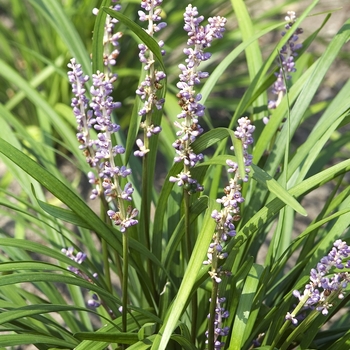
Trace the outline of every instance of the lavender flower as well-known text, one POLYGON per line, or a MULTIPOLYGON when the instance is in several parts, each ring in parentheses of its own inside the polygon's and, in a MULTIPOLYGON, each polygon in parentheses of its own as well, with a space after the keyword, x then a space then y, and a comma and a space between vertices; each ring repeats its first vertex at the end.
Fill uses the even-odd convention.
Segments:
POLYGON ((112 145, 112 135, 120 130, 120 126, 112 122, 111 116, 113 111, 120 106, 120 102, 114 102, 112 97, 110 96, 113 90, 113 84, 118 76, 98 72, 92 75, 92 86, 90 90, 92 97, 90 104, 86 94, 85 84, 89 77, 83 74, 80 64, 76 63, 75 59, 72 59, 68 66, 71 70, 68 74, 69 80, 72 86, 75 96, 72 100, 73 111, 76 117, 78 128, 77 138, 80 143, 80 149, 84 151, 88 163, 95 171, 89 172, 88 177, 91 184, 95 185, 90 198, 93 199, 99 196, 104 196, 107 202, 112 202, 114 207, 118 208, 117 212, 119 219, 115 221, 123 233, 127 227, 137 224, 137 220, 134 219, 138 212, 136 209, 132 209, 133 216, 131 221, 127 216, 127 212, 124 208, 124 201, 131 201, 131 197, 133 190, 131 183, 127 183, 123 190, 120 185, 120 177, 125 178, 131 174, 131 170, 123 166, 116 165, 114 159, 116 155, 126 152, 121 145, 112 145), (91 129, 97 130, 97 138, 93 139, 91 136, 91 129))
MULTIPOLYGON (((206 265, 211 265, 211 269, 208 273, 213 280, 213 283, 220 284, 223 276, 230 275, 230 272, 224 271, 218 264, 218 260, 224 260, 229 254, 225 251, 225 247, 229 238, 236 236, 236 231, 234 223, 240 219, 239 215, 240 211, 239 204, 245 200, 242 196, 240 181, 247 182, 248 180, 249 167, 252 162, 252 157, 248 152, 248 146, 253 143, 252 133, 254 132, 255 128, 247 117, 238 119, 239 125, 235 132, 235 136, 242 141, 243 147, 243 156, 245 167, 245 177, 241 179, 238 169, 238 164, 230 160, 225 161, 229 167, 228 174, 235 174, 229 181, 229 185, 225 187, 223 197, 216 199, 218 203, 222 204, 222 208, 220 212, 216 210, 213 211, 211 216, 216 221, 216 227, 214 235, 207 252, 207 260, 202 263, 206 265)), ((221 349, 225 344, 217 339, 221 336, 227 336, 229 327, 221 328, 222 319, 229 316, 223 317, 227 314, 219 305, 225 301, 224 298, 220 298, 216 296, 218 305, 215 311, 214 330, 214 349, 221 349)))
MULTIPOLYGON (((72 247, 67 248, 69 249, 62 248, 61 251, 63 253, 72 260, 79 264, 83 263, 87 257, 87 255, 82 252, 78 252, 75 256, 74 253, 74 248, 72 247)), ((92 283, 92 280, 83 272, 78 268, 72 266, 68 266, 67 269, 72 272, 86 280, 92 283)), ((92 277, 97 278, 97 273, 94 273, 92 277)))
MULTIPOLYGON (((141 122, 140 127, 144 132, 144 141, 138 139, 136 143, 140 150, 135 151, 134 156, 143 157, 149 152, 148 145, 148 138, 161 132, 161 127, 152 123, 152 115, 154 107, 158 110, 162 110, 165 100, 159 97, 157 93, 162 87, 162 80, 166 79, 166 74, 162 71, 155 70, 155 61, 153 53, 144 43, 139 44, 139 56, 140 62, 144 65, 144 69, 147 73, 144 80, 140 84, 136 92, 140 97, 143 102, 143 105, 139 112, 140 116, 145 117, 145 121, 141 122)), ((148 21, 148 28, 144 30, 152 37, 153 37, 155 33, 166 27, 166 22, 161 22, 161 8, 159 7, 162 3, 162 0, 143 0, 141 3, 141 8, 147 12, 140 10, 138 13, 140 21, 144 22, 148 21)), ((161 49, 164 45, 164 43, 161 39, 158 44, 161 49)), ((166 55, 163 49, 161 51, 162 55, 166 55)))
MULTIPOLYGON (((272 93, 277 96, 276 100, 270 100, 268 103, 268 109, 276 109, 280 103, 286 91, 285 79, 287 80, 291 79, 291 73, 296 71, 294 59, 298 54, 296 51, 302 47, 302 44, 296 43, 299 38, 299 35, 303 33, 303 28, 296 28, 294 32, 285 45, 281 49, 279 53, 279 58, 278 63, 280 67, 279 72, 275 73, 276 79, 272 89, 272 93)), ((282 36, 284 36, 288 30, 294 30, 293 26, 297 18, 294 11, 288 11, 285 20, 289 22, 285 26, 286 31, 282 32, 282 36)), ((266 125, 268 123, 269 117, 264 117, 263 120, 266 125)))
MULTIPOLYGON (((62 248, 61 251, 63 253, 72 260, 79 264, 83 263, 87 257, 88 256, 84 253, 82 252, 78 252, 75 256, 74 253, 74 248, 72 247, 67 248, 69 249, 62 248)), ((91 283, 93 283, 93 282, 88 275, 87 275, 78 268, 72 266, 68 266, 67 269, 72 272, 91 283)), ((101 305, 101 303, 97 295, 93 294, 91 299, 87 302, 88 306, 93 307, 91 308, 96 308, 101 305)), ((97 278, 97 273, 94 273, 92 277, 97 278)))
MULTIPOLYGON (((106 18, 104 33, 103 41, 104 49, 103 57, 104 61, 104 65, 107 67, 113 66, 116 64, 116 60, 120 53, 119 48, 119 41, 123 34, 119 32, 114 33, 115 24, 119 23, 117 19, 113 18, 109 15, 107 15, 106 18)), ((115 11, 120 11, 122 5, 118 4, 114 4, 110 8, 115 11)), ((94 15, 97 15, 99 11, 96 7, 92 11, 94 15)), ((120 0, 112 0, 112 3, 116 3, 120 0)))
POLYGON ((210 73, 200 71, 198 68, 201 62, 208 60, 212 55, 208 52, 203 51, 210 46, 214 38, 222 38, 226 19, 222 17, 214 17, 208 19, 208 24, 204 26, 199 24, 204 20, 204 16, 198 16, 197 8, 191 5, 188 5, 184 14, 184 28, 188 33, 187 47, 183 51, 187 57, 185 61, 187 65, 181 64, 179 66, 181 72, 179 76, 180 80, 176 86, 181 90, 177 95, 182 111, 177 117, 181 120, 174 125, 180 129, 176 134, 178 138, 173 144, 177 155, 174 159, 175 162, 184 162, 184 170, 175 177, 170 177, 170 182, 177 182, 179 186, 188 184, 189 193, 203 190, 203 188, 196 180, 191 177, 190 169, 203 159, 203 155, 194 153, 191 145, 203 131, 198 119, 204 115, 205 107, 200 102, 202 96, 195 92, 194 86, 200 83, 202 79, 207 78, 210 73))
MULTIPOLYGON (((332 306, 331 301, 336 298, 343 299, 344 297, 344 290, 350 282, 350 276, 349 272, 334 272, 332 276, 329 272, 333 269, 337 269, 341 270, 345 268, 350 268, 350 247, 343 241, 339 239, 334 242, 332 250, 328 254, 320 260, 315 269, 311 269, 310 274, 310 280, 308 284, 306 284, 302 295, 298 290, 293 291, 293 295, 300 301, 304 308, 315 309, 324 315, 328 315, 328 311, 332 306), (342 261, 346 258, 346 262, 342 261)), ((298 308, 291 313, 287 313, 285 319, 291 321, 295 326, 298 322, 296 315, 298 308)))
MULTIPOLYGON (((216 301, 215 315, 214 326, 214 349, 222 349, 222 348, 225 344, 225 343, 219 340, 219 337, 227 336, 229 333, 229 327, 223 327, 223 323, 225 319, 229 317, 229 312, 222 307, 221 304, 225 302, 227 298, 217 298, 216 301)), ((204 334, 208 337, 209 332, 207 330, 204 334)), ((208 344, 208 340, 206 340, 206 344, 208 344)), ((210 315, 207 316, 210 317, 210 315)))
POLYGON ((247 117, 238 119, 239 126, 235 132, 235 136, 243 142, 243 157, 246 168, 245 169, 246 176, 241 180, 238 169, 238 164, 228 159, 225 163, 229 166, 228 173, 235 175, 229 181, 229 185, 225 187, 223 196, 216 201, 224 206, 221 211, 214 210, 211 216, 216 222, 216 232, 213 238, 213 241, 209 247, 208 252, 208 260, 203 263, 207 264, 212 264, 212 256, 215 251, 217 258, 222 259, 227 256, 222 251, 226 241, 230 237, 234 237, 236 234, 234 222, 240 219, 239 215, 240 211, 239 204, 245 201, 242 195, 240 181, 244 182, 248 181, 248 175, 250 171, 249 167, 252 162, 252 157, 248 152, 248 146, 253 143, 252 133, 254 132, 255 128, 247 117))
POLYGON ((100 306, 101 305, 101 301, 97 295, 98 294, 93 293, 91 297, 91 299, 89 299, 87 303, 89 307, 94 308, 96 308, 100 306))

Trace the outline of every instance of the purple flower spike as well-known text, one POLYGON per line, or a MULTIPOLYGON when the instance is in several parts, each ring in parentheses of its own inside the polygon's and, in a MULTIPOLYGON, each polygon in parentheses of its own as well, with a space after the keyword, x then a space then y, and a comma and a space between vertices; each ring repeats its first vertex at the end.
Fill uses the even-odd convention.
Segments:
MULTIPOLYGON (((204 263, 209 264, 212 262, 210 257, 213 253, 220 255, 227 240, 228 236, 232 237, 236 234, 234 222, 240 219, 239 215, 240 211, 239 204, 245 201, 243 197, 242 197, 240 181, 246 182, 249 179, 247 174, 244 179, 240 177, 237 164, 231 160, 227 160, 226 162, 229 167, 228 174, 234 174, 234 177, 229 180, 229 185, 224 188, 224 195, 216 201, 224 206, 221 211, 214 210, 211 215, 216 223, 216 232, 213 237, 213 241, 209 247, 208 252, 208 260, 204 263)), ((247 150, 249 145, 253 143, 252 133, 254 132, 255 128, 247 117, 245 117, 238 120, 239 125, 235 132, 235 136, 242 141, 243 147, 243 154, 244 162, 246 167, 245 172, 249 173, 249 167, 253 159, 247 150)))
MULTIPOLYGON (((292 293, 298 300, 305 303, 304 308, 316 309, 326 316, 333 305, 329 302, 336 298, 340 299, 344 299, 344 290, 350 282, 350 276, 349 272, 334 272, 333 275, 329 272, 334 268, 342 270, 346 265, 347 267, 350 260, 350 248, 346 243, 346 242, 339 239, 334 242, 333 247, 327 256, 324 256, 317 265, 315 269, 311 269, 310 274, 310 282, 306 284, 303 294, 296 290, 292 293)), ((291 321, 296 324, 288 315, 290 315, 288 312, 286 319, 291 321)))
MULTIPOLYGON (((211 57, 210 53, 203 51, 210 46, 214 38, 221 38, 226 23, 226 19, 222 17, 214 17, 208 19, 208 24, 204 26, 200 25, 204 21, 204 16, 199 16, 197 8, 191 5, 188 5, 184 14, 184 29, 188 34, 187 47, 183 51, 187 57, 184 64, 180 64, 179 68, 181 72, 179 75, 180 81, 176 84, 180 91, 177 95, 182 111, 177 117, 181 122, 175 122, 175 125, 179 130, 176 134, 179 138, 172 144, 176 151, 174 162, 184 162, 184 172, 188 173, 190 169, 203 159, 203 155, 194 153, 190 145, 203 133, 203 129, 199 123, 199 118, 204 116, 205 107, 200 103, 201 95, 195 93, 194 86, 199 84, 201 81, 209 76, 209 72, 203 72, 198 69, 201 62, 207 60, 211 57)), ((198 185, 197 190, 203 189, 201 185, 198 185)), ((178 185, 183 184, 182 181, 178 181, 178 185)), ((192 187, 190 193, 194 192, 192 187)))
MULTIPOLYGON (((286 87, 285 80, 291 80, 291 73, 296 71, 294 58, 299 54, 295 51, 302 47, 302 44, 296 44, 299 34, 303 33, 303 28, 296 28, 293 34, 282 48, 279 53, 278 64, 280 68, 278 73, 275 73, 276 79, 272 89, 272 94, 276 95, 276 99, 268 101, 268 109, 276 109, 282 100, 283 97, 286 92, 286 87)), ((285 20, 289 22, 285 26, 286 31, 294 30, 294 24, 297 18, 294 11, 288 11, 285 20)), ((269 117, 264 117, 263 120, 264 124, 267 124, 269 120, 269 117)), ((282 32, 283 37, 287 32, 282 32)))
MULTIPOLYGON (((104 52, 103 57, 105 66, 108 67, 116 65, 116 60, 120 53, 119 48, 119 41, 122 37, 123 34, 120 32, 114 33, 115 26, 119 21, 111 16, 107 15, 105 24, 103 42, 104 48, 104 52)), ((114 5, 110 6, 110 9, 117 11, 121 11, 121 5, 116 3, 120 0, 113 0, 114 5)), ((94 8, 92 12, 95 15, 97 15, 99 11, 97 8, 94 8)))
MULTIPOLYGON (((229 317, 229 312, 222 307, 221 304, 225 302, 227 300, 224 298, 217 298, 216 302, 215 315, 215 319, 213 320, 214 326, 214 348, 217 349, 221 349, 224 347, 225 343, 220 341, 218 337, 223 337, 228 335, 230 330, 229 327, 223 327, 224 318, 225 319, 229 317)), ((208 339, 209 332, 207 330, 205 334, 208 339)), ((208 340, 206 340, 206 344, 208 344, 208 340)), ((208 318, 210 318, 210 315, 208 315, 208 318)))
MULTIPOLYGON (((152 123, 152 114, 155 107, 157 110, 161 110, 165 101, 163 98, 159 98, 157 93, 162 87, 162 81, 166 78, 166 74, 162 71, 155 70, 155 59, 152 51, 150 51, 146 45, 142 43, 139 46, 139 57, 140 61, 143 65, 144 70, 147 71, 144 81, 141 82, 136 92, 140 97, 143 102, 143 106, 139 111, 140 116, 145 117, 145 121, 140 123, 140 129, 143 129, 145 137, 149 138, 153 135, 158 134, 161 130, 161 126, 154 126, 152 123)), ((143 0, 140 5, 145 11, 140 10, 138 13, 140 21, 144 22, 148 21, 148 28, 144 30, 152 37, 153 37, 155 33, 166 27, 166 23, 161 21, 161 14, 162 10, 159 6, 162 4, 162 0, 143 0)), ((139 141, 137 143, 139 150, 133 153, 136 157, 144 157, 150 150, 145 146, 149 143, 144 140, 144 144, 141 145, 139 141)), ((161 49, 164 45, 164 43, 162 40, 157 43, 161 49)), ((162 48, 161 52, 163 56, 165 52, 162 48)))
MULTIPOLYGON (((228 173, 235 176, 229 180, 229 185, 224 188, 224 197, 217 199, 218 203, 222 204, 222 211, 214 210, 210 216, 216 221, 216 226, 212 241, 209 246, 207 253, 207 260, 202 263, 206 265, 211 265, 211 270, 208 272, 214 283, 220 284, 223 276, 229 276, 230 272, 222 270, 218 265, 218 260, 222 260, 228 258, 228 253, 224 251, 227 244, 228 237, 233 237, 237 234, 234 223, 240 219, 239 215, 240 211, 239 204, 243 202, 244 198, 242 197, 240 181, 248 181, 248 175, 242 180, 239 174, 238 164, 229 159, 225 162, 229 166, 228 173)), ((247 117, 238 120, 239 125, 234 133, 236 138, 240 139, 243 145, 243 154, 244 162, 246 167, 245 172, 249 173, 249 167, 252 161, 252 157, 248 152, 248 146, 253 143, 252 133, 254 132, 255 128, 247 117)), ((229 331, 228 327, 222 327, 223 319, 228 317, 228 313, 219 305, 226 300, 217 296, 217 301, 216 314, 214 322, 214 348, 219 349, 223 348, 224 343, 220 341, 219 337, 228 335, 229 331)), ((208 337, 209 331, 206 332, 208 337)))
MULTIPOLYGON (((131 196, 134 190, 130 182, 128 183, 123 190, 120 186, 120 177, 125 178, 131 174, 131 170, 123 166, 119 166, 115 164, 115 155, 122 154, 126 151, 122 145, 112 145, 112 135, 120 130, 120 126, 113 122, 111 117, 114 110, 120 107, 120 103, 114 101, 111 95, 113 91, 113 84, 116 80, 118 76, 99 72, 92 75, 92 80, 93 84, 90 90, 91 97, 91 103, 86 96, 86 90, 84 86, 89 77, 83 75, 80 65, 73 58, 67 66, 72 69, 68 74, 69 80, 72 86, 75 96, 72 100, 72 107, 78 123, 78 130, 77 137, 80 143, 80 147, 84 152, 87 162, 96 171, 88 173, 88 178, 90 183, 95 186, 89 198, 94 199, 98 197, 104 196, 107 202, 113 202, 114 207, 122 208, 121 213, 127 212, 123 209, 124 201, 132 201, 131 196), (92 129, 97 130, 97 137, 93 140, 90 134, 92 129)), ((127 217, 121 217, 121 221, 126 223, 122 227, 124 233, 126 228, 137 223, 134 215, 131 219, 127 217)), ((156 133, 160 131, 153 126, 149 129, 151 133, 156 133)))

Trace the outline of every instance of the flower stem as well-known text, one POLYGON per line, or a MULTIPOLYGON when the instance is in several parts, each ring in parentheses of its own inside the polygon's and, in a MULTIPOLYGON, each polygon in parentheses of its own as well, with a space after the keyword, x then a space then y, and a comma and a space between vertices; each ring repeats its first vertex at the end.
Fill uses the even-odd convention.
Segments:
MULTIPOLYGON (((189 193, 185 189, 184 194, 184 200, 185 214, 184 212, 185 220, 185 228, 186 250, 186 259, 188 264, 190 259, 192 251, 191 233, 190 220, 190 197, 189 193)), ((198 303, 198 299, 197 292, 195 292, 192 298, 191 303, 191 337, 194 344, 197 337, 197 325, 198 303)))
POLYGON ((189 260, 191 255, 192 249, 191 238, 190 233, 191 235, 190 228, 190 221, 189 214, 190 208, 189 210, 190 204, 190 196, 186 190, 184 192, 184 203, 185 211, 184 209, 185 229, 186 251, 185 253, 187 264, 189 260))
POLYGON ((127 332, 127 314, 128 294, 128 259, 129 249, 128 244, 129 246, 128 233, 124 231, 123 236, 123 273, 122 294, 122 330, 123 332, 127 332))
MULTIPOLYGON (((104 273, 105 279, 108 289, 109 292, 112 292, 112 285, 110 272, 108 252, 108 245, 106 241, 102 238, 102 251, 103 259, 104 273)), ((103 221, 109 220, 110 221, 107 215, 106 215, 108 208, 108 206, 106 200, 104 196, 101 196, 100 207, 100 214, 103 221)))
MULTIPOLYGON (((149 166, 149 158, 147 153, 143 158, 142 173, 142 200, 141 198, 142 203, 141 205, 142 209, 141 213, 143 225, 142 229, 144 233, 144 238, 147 250, 151 251, 150 234, 150 195, 149 174, 148 168, 149 166)), ((151 260, 147 258, 147 266, 148 274, 152 288, 153 293, 153 297, 156 298, 156 293, 154 292, 156 289, 154 280, 154 276, 152 264, 151 260)), ((149 140, 145 135, 145 142, 149 140)))
POLYGON ((215 326, 214 321, 215 323, 215 319, 216 311, 215 311, 217 303, 218 288, 218 284, 214 279, 212 289, 210 302, 209 313, 208 337, 208 350, 214 350, 215 336, 215 331, 214 333, 215 326))
MULTIPOLYGON (((274 349, 286 330, 289 328, 290 324, 290 322, 289 321, 285 321, 282 327, 281 327, 272 343, 270 349, 272 350, 274 349)), ((295 317, 305 304, 308 299, 310 296, 307 292, 302 299, 295 308, 291 314, 294 318, 295 317)), ((284 347, 283 345, 281 349, 284 347)))

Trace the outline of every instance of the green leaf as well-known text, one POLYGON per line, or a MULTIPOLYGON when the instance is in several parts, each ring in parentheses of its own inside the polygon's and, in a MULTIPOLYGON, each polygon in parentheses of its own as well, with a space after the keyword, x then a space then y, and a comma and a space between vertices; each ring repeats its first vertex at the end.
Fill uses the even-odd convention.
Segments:
POLYGON ((0 139, 0 152, 10 159, 27 173, 40 183, 55 196, 70 208, 81 220, 85 222, 88 227, 93 227, 95 231, 99 233, 114 249, 121 252, 121 245, 120 240, 116 236, 116 231, 107 226, 92 210, 86 203, 67 187, 59 180, 30 158, 2 139, 0 139))
POLYGON ((112 343, 129 344, 133 344, 139 340, 138 338, 138 334, 134 333, 109 333, 101 332, 97 333, 83 332, 79 332, 74 334, 75 337, 80 340, 91 340, 95 342, 95 341, 112 343))
MULTIPOLYGON (((340 50, 350 37, 350 27, 349 29, 350 20, 348 20, 329 44, 319 60, 314 65, 311 74, 303 85, 299 95, 295 102, 290 114, 290 130, 292 135, 294 134, 310 104, 316 92, 323 80, 331 65, 337 57, 340 50)), ((273 173, 279 165, 284 154, 286 140, 289 139, 287 134, 288 128, 284 127, 278 135, 275 145, 266 163, 265 168, 269 168, 273 173)), ((263 152, 265 148, 258 150, 263 152)), ((281 108, 282 104, 278 107, 281 108)))
POLYGON ((254 264, 251 269, 245 281, 241 296, 240 296, 233 327, 232 332, 229 348, 233 350, 240 350, 247 339, 249 335, 246 330, 249 321, 249 317, 254 313, 254 305, 253 301, 257 292, 258 292, 260 278, 264 269, 261 265, 254 264))
POLYGON ((65 43, 71 54, 82 66, 83 70, 86 74, 91 75, 91 64, 90 60, 89 55, 76 29, 64 11, 60 2, 58 2, 55 0, 29 0, 32 5, 44 16, 59 35, 60 37, 65 43))
POLYGON ((271 25, 264 29, 260 30, 255 34, 245 41, 240 44, 229 53, 218 65, 213 72, 205 82, 201 91, 202 98, 200 102, 204 104, 208 97, 212 89, 215 87, 216 83, 226 70, 245 49, 254 42, 258 39, 263 36, 282 25, 281 23, 271 25))
POLYGON ((1 334, 1 346, 21 346, 26 345, 43 344, 50 347, 54 346, 58 346, 62 348, 72 349, 78 344, 76 343, 67 341, 67 340, 60 339, 50 336, 39 335, 33 334, 1 334))
POLYGON ((178 292, 170 310, 167 314, 164 324, 158 334, 152 346, 152 349, 157 350, 165 350, 175 328, 178 320, 184 311, 184 309, 188 302, 192 289, 197 277, 198 273, 202 266, 203 261, 212 237, 215 227, 215 221, 211 219, 211 214, 214 208, 218 206, 214 201, 210 201, 208 209, 204 218, 202 229, 199 234, 187 268, 178 292))
MULTIPOLYGON (((95 72, 99 71, 102 72, 104 71, 104 59, 103 55, 104 51, 104 34, 106 22, 107 13, 105 11, 99 10, 96 19, 93 34, 93 44, 92 49, 93 47, 92 58, 92 71, 95 72)), ((103 8, 111 2, 108 0, 103 0, 101 4, 100 8, 103 8)))
POLYGON ((92 227, 87 224, 85 220, 83 220, 72 211, 67 209, 62 208, 49 204, 38 199, 37 199, 39 206, 47 213, 51 215, 56 218, 72 224, 79 227, 83 227, 89 229, 93 229, 92 227))
POLYGON ((290 193, 290 191, 285 190, 278 182, 267 173, 256 165, 252 164, 252 172, 251 174, 254 179, 260 183, 265 187, 278 198, 297 212, 303 216, 307 216, 307 212, 300 204, 290 193))
POLYGON ((0 59, 0 76, 2 76, 10 82, 12 83, 24 92, 29 100, 38 108, 42 110, 47 116, 56 130, 61 136, 65 143, 65 146, 69 148, 72 152, 78 154, 76 150, 77 142, 76 137, 71 128, 69 128, 65 122, 60 117, 53 108, 42 95, 38 92, 15 70, 6 63, 0 59))
MULTIPOLYGON (((297 198, 310 192, 314 189, 336 177, 350 170, 350 160, 346 160, 327 169, 305 180, 301 183, 295 186, 288 191, 291 195, 297 198)), ((248 236, 252 235, 261 226, 278 213, 280 209, 284 206, 283 202, 279 198, 275 198, 256 213, 244 226, 240 231, 248 236)))
MULTIPOLYGON (((243 145, 241 140, 237 139, 233 131, 227 128, 216 128, 207 132, 202 135, 193 143, 192 147, 195 153, 199 153, 207 149, 211 146, 228 137, 230 137, 234 148, 235 158, 235 162, 237 162, 241 178, 245 178, 245 166, 243 156, 243 145)), ((202 166, 204 164, 202 163, 196 167, 202 166)), ((226 162, 224 165, 226 166, 226 162)))
MULTIPOLYGON (((244 42, 250 39, 254 35, 255 29, 245 4, 243 0, 231 0, 231 3, 234 10, 242 38, 244 42)), ((255 41, 246 47, 245 51, 247 63, 248 73, 249 71, 250 80, 253 81, 255 77, 258 73, 262 65, 262 56, 258 41, 255 41)), ((266 104, 267 100, 266 94, 261 94, 253 103, 253 107, 259 107, 266 104)))

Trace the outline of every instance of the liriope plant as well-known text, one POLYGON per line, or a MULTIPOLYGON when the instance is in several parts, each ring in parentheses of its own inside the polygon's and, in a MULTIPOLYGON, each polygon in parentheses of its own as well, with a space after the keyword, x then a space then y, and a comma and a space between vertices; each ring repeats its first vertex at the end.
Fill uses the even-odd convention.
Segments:
MULTIPOLYGON (((317 7, 317 0, 297 16, 291 3, 285 20, 277 23, 252 16, 248 5, 242 1, 195 1, 190 4, 153 0, 134 2, 107 1, 79 4, 89 30, 75 20, 75 5, 53 1, 32 0, 27 3, 13 2, 13 20, 30 39, 31 47, 18 39, 23 58, 34 74, 22 75, 15 70, 22 61, 16 57, 11 63, 11 36, 3 27, 1 40, 6 53, 0 61, 0 74, 5 82, 2 88, 0 155, 6 170, 1 179, 0 209, 2 213, 0 279, 0 345, 6 347, 33 345, 39 349, 62 348, 79 349, 346 349, 349 345, 350 334, 346 325, 349 294, 349 212, 347 176, 350 166, 346 127, 350 108, 349 83, 345 83, 331 101, 314 102, 314 96, 322 87, 322 81, 350 36, 348 20, 317 58, 308 50, 329 17, 323 13, 324 21, 308 38, 301 28, 314 17, 309 16, 317 7), (302 198, 324 186, 330 190, 322 209, 300 234, 294 228, 298 216, 310 214, 303 207, 302 198), (38 38, 46 36, 35 21, 46 21, 52 38, 47 53, 41 49, 38 38), (316 112, 319 116, 302 144, 295 142, 294 137, 316 112), (279 31, 284 26, 281 40, 268 48, 258 44, 265 34, 279 31), (36 16, 26 27, 19 19, 28 5, 36 16), (242 96, 230 96, 229 91, 244 87, 242 96), (39 58, 38 68, 28 52, 39 58), (245 67, 243 75, 235 73, 245 67)), ((277 8, 270 13, 281 16, 282 12, 277 8)))

